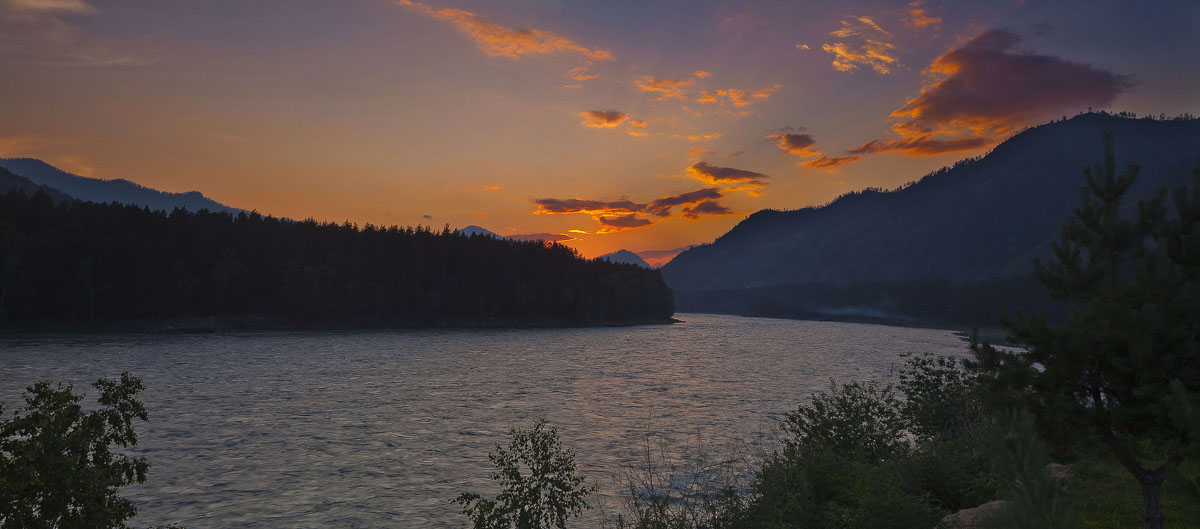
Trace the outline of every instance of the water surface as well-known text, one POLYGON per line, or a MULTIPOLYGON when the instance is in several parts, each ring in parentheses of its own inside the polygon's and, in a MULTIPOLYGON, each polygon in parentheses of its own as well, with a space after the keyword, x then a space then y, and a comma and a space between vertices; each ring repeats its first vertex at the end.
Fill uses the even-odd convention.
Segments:
POLYGON ((836 380, 891 380, 904 352, 964 355, 966 345, 950 331, 854 324, 683 314, 679 325, 622 328, 169 335, 68 335, 0 337, 0 402, 15 406, 24 387, 37 380, 69 381, 95 395, 89 382, 128 371, 144 378, 150 423, 141 424, 138 450, 152 465, 147 484, 126 489, 140 507, 139 525, 177 522, 189 528, 463 527, 467 524, 447 500, 466 490, 490 491, 488 452, 512 427, 528 427, 540 416, 559 429, 565 443, 578 451, 578 463, 611 499, 628 467, 636 467, 649 446, 695 461, 743 450, 759 450, 785 412, 836 380))

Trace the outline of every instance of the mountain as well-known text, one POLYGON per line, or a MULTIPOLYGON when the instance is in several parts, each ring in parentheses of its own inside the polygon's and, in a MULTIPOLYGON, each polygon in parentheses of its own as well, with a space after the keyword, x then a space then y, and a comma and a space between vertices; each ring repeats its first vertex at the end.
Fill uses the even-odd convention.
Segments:
POLYGON ((465 236, 482 235, 500 239, 504 238, 489 230, 475 225, 471 225, 458 230, 459 234, 465 236))
POLYGON ((672 249, 642 250, 636 253, 640 257, 653 267, 657 268, 664 265, 680 253, 694 246, 694 244, 672 249))
MULTIPOLYGON (((746 311, 769 290, 775 290, 773 304, 788 304, 776 286, 809 285, 824 291, 823 298, 836 297, 829 288, 855 289, 863 285, 931 281, 958 284, 1016 280, 1030 277, 1034 258, 1049 256, 1049 243, 1059 238, 1060 228, 1080 202, 1084 168, 1102 159, 1104 133, 1112 131, 1118 166, 1135 161, 1142 171, 1129 196, 1131 202, 1148 196, 1163 186, 1171 188, 1190 182, 1193 169, 1200 165, 1200 119, 1159 120, 1130 118, 1103 113, 1090 113, 1025 130, 995 147, 983 157, 964 160, 890 192, 872 188, 844 195, 824 206, 788 211, 765 210, 754 213, 714 242, 684 251, 662 268, 665 280, 678 292, 680 311, 708 309, 707 305, 730 292, 757 292, 758 300, 722 310, 746 311)), ((807 299, 807 308, 776 306, 775 311, 809 311, 822 299, 807 299)))
POLYGON ((55 203, 59 203, 73 201, 74 199, 55 189, 34 183, 28 179, 0 167, 0 194, 5 194, 11 191, 21 191, 28 197, 32 197, 40 191, 47 193, 55 203))
POLYGON ((106 180, 80 176, 64 171, 37 159, 27 158, 0 159, 0 167, 23 177, 36 184, 53 188, 79 200, 103 203, 115 202, 149 207, 154 210, 170 211, 176 208, 182 208, 192 211, 209 210, 236 214, 242 211, 216 202, 195 191, 180 193, 159 191, 124 179, 106 180))
POLYGON ((596 258, 598 260, 603 260, 615 263, 631 264, 643 267, 648 269, 652 267, 637 254, 626 249, 620 249, 618 251, 603 255, 596 258))

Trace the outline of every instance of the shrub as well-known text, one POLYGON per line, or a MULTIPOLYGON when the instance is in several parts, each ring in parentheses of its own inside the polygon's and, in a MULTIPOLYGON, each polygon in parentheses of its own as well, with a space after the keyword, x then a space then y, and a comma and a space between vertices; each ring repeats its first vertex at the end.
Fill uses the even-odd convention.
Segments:
POLYGON ((497 445, 495 452, 489 453, 489 459, 497 469, 492 478, 501 484, 501 493, 494 499, 486 499, 475 493, 463 493, 452 501, 463 505, 462 513, 470 518, 475 529, 532 529, 565 528, 568 519, 577 516, 589 507, 585 499, 594 491, 577 472, 574 452, 562 446, 556 428, 546 428, 545 421, 539 419, 532 429, 525 430, 515 429, 510 432, 511 440, 507 447, 497 445))

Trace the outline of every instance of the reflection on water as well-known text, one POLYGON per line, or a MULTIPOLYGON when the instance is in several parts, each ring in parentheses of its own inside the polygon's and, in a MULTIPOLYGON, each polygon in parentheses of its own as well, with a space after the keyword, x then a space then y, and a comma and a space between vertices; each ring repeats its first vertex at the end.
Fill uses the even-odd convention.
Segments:
POLYGON ((682 324, 631 328, 307 333, 250 333, 211 335, 127 335, 0 338, 0 402, 11 408, 26 385, 41 379, 73 382, 80 390, 99 377, 130 371, 144 379, 150 422, 142 425, 138 449, 152 464, 147 484, 126 489, 140 508, 140 525, 177 522, 189 528, 462 527, 466 521, 447 500, 466 490, 491 491, 486 453, 514 427, 529 427, 538 416, 558 427, 566 445, 578 450, 578 463, 611 494, 616 488, 614 475, 643 456, 648 437, 682 439, 690 446, 723 447, 773 430, 780 417, 812 392, 827 388, 830 379, 890 379, 901 352, 966 353, 962 340, 947 331, 867 325, 684 314, 682 324))

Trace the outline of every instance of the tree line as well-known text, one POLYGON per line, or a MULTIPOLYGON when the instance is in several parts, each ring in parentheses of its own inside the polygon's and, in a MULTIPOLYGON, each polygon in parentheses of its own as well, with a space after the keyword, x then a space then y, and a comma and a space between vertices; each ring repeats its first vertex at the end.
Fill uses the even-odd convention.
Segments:
POLYGON ((159 211, 129 205, 53 200, 48 194, 13 192, 0 197, 0 319, 7 324, 135 321, 203 317, 265 318, 291 325, 379 326, 448 325, 566 325, 666 321, 674 312, 673 295, 657 270, 584 259, 572 248, 553 243, 512 241, 485 236, 465 236, 446 228, 382 226, 292 221, 254 213, 159 211))

